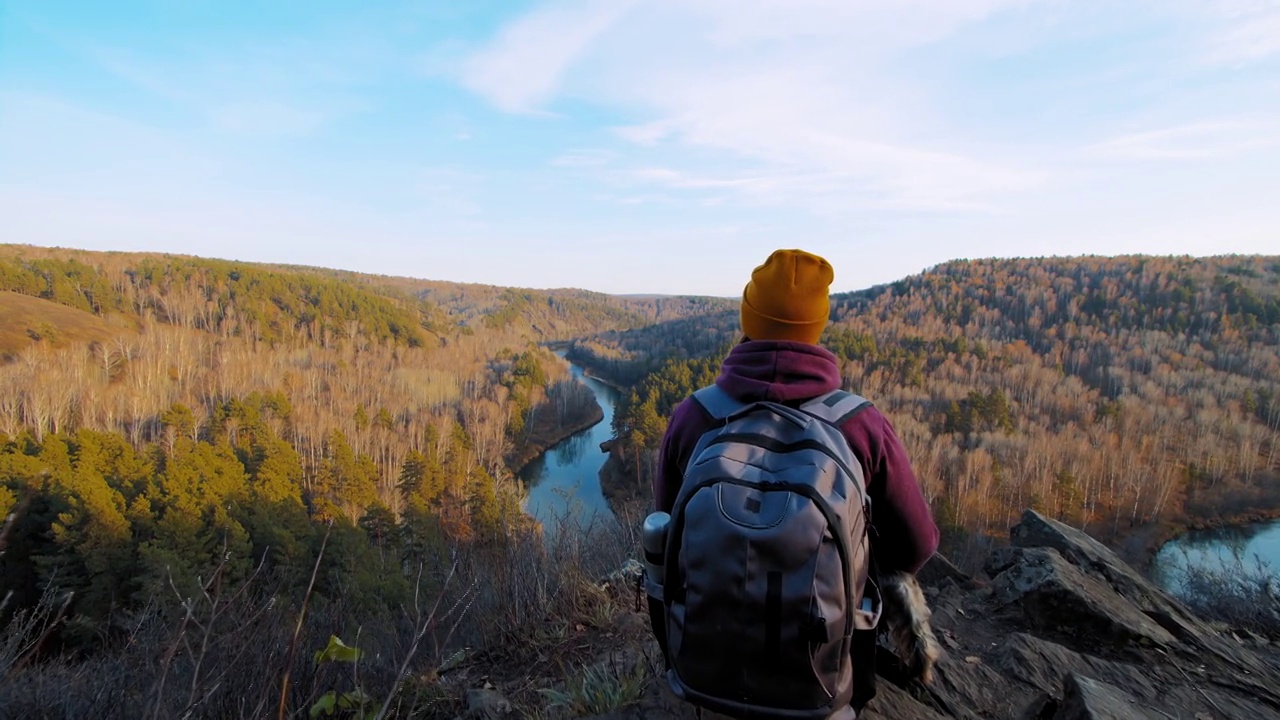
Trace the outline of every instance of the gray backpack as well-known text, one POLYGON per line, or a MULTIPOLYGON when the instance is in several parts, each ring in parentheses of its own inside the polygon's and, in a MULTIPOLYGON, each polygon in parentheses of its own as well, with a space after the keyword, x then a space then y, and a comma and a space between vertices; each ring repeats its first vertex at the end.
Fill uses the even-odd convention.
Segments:
POLYGON ((693 396, 718 422, 697 443, 672 510, 667 537, 663 590, 669 685, 677 696, 703 708, 741 718, 782 718, 808 720, 849 717, 855 674, 850 650, 855 630, 874 631, 880 614, 879 593, 870 582, 869 505, 861 466, 838 427, 871 404, 861 397, 837 390, 804 403, 799 409, 772 402, 741 403, 713 384, 693 396))

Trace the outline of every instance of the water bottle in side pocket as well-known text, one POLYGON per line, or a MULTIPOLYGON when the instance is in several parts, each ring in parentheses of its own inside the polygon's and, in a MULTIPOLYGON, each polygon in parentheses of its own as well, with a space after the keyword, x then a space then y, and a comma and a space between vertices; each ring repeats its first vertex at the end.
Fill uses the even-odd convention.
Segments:
POLYGON ((664 561, 667 533, 670 517, 668 513, 659 511, 650 514, 645 518, 642 528, 642 546, 644 554, 645 580, 645 588, 648 595, 662 601, 662 585, 665 561, 664 561))

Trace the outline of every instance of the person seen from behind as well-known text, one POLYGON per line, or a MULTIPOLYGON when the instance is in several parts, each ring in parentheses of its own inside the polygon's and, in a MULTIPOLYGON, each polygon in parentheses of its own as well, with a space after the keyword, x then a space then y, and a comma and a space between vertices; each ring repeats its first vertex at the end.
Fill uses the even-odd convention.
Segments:
MULTIPOLYGON (((743 292, 740 315, 742 339, 724 358, 715 385, 734 400, 746 404, 764 401, 795 407, 843 387, 838 358, 819 344, 830 315, 829 288, 834 278, 833 268, 824 258, 798 249, 775 250, 753 273, 743 292)), ((902 443, 888 418, 869 403, 837 427, 859 464, 870 508, 868 521, 873 573, 884 599, 884 613, 900 652, 913 654, 903 662, 919 677, 928 682, 938 650, 928 627, 928 610, 913 577, 938 548, 939 532, 902 443)), ((658 470, 652 485, 655 510, 671 514, 681 489, 688 464, 701 438, 719 422, 692 396, 680 403, 670 416, 660 451, 658 470)), ((875 689, 855 688, 852 707, 859 710, 875 689)), ((851 653, 874 654, 874 631, 869 642, 853 642, 851 653)), ((869 657, 854 657, 854 666, 874 667, 869 657)), ((874 669, 862 682, 873 687, 874 669)))

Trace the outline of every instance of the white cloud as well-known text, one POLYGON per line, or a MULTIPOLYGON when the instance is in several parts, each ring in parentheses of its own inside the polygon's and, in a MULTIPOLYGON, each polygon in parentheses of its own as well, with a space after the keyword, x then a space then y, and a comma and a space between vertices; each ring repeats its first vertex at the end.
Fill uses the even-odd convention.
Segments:
MULTIPOLYGON (((1029 4, 1029 0, 867 0, 702 0, 688 4, 712 20, 714 26, 708 38, 720 46, 777 41, 798 41, 806 43, 831 39, 856 42, 860 46, 881 51, 924 44, 944 37, 967 24, 981 20, 998 11, 1029 4)), ((680 0, 669 0, 673 5, 686 5, 680 0)))
POLYGON ((461 70, 463 83, 472 90, 485 96, 501 109, 511 112, 532 112, 558 89, 565 71, 588 50, 593 42, 635 4, 637 0, 587 0, 574 3, 560 3, 538 10, 507 26, 489 47, 465 61, 461 70))
POLYGON ((212 120, 221 128, 247 134, 282 135, 298 135, 313 132, 323 124, 327 118, 324 112, 305 109, 279 101, 269 100, 235 102, 211 107, 208 112, 212 120))
MULTIPOLYGON (((637 180, 680 190, 714 192, 733 191, 759 205, 800 206, 826 215, 872 210, 912 212, 998 212, 1001 208, 988 200, 996 193, 1029 189, 1043 180, 1037 173, 986 167, 964 158, 908 151, 896 147, 851 147, 846 157, 849 168, 862 163, 863 170, 830 169, 825 171, 769 170, 731 174, 702 174, 666 168, 645 168, 632 173, 637 180)), ((835 168, 842 163, 838 156, 831 164, 835 168)), ((724 202, 720 196, 714 204, 724 202)))
POLYGON ((672 136, 678 129, 678 124, 673 118, 634 125, 620 126, 614 129, 619 137, 641 146, 653 146, 672 136))
POLYGON ((190 112, 220 130, 249 135, 303 135, 311 133, 333 119, 369 109, 367 103, 349 92, 349 87, 360 84, 360 76, 384 60, 361 49, 335 49, 325 42, 284 44, 242 47, 233 55, 219 51, 204 52, 194 48, 180 57, 161 60, 150 54, 108 46, 86 45, 78 49, 104 70, 123 81, 190 112))
POLYGON ((524 285, 580 285, 584 251, 597 287, 737 293, 751 267, 782 243, 808 247, 835 261, 842 290, 890 280, 951 257, 1121 251, 1275 251, 1280 209, 1271 196, 1280 184, 1280 7, 1275 0, 733 0, 537 0, 531 13, 511 18, 486 42, 475 42, 471 19, 494 10, 448 3, 446 23, 434 14, 392 29, 398 11, 365 9, 281 36, 272 29, 117 36, 86 28, 59 50, 97 60, 129 88, 85 66, 59 80, 19 70, 0 86, 0 212, 7 235, 42 242, 194 251, 524 285), (510 117, 496 118, 439 83, 458 82, 510 117), (264 142, 261 137, 322 133, 326 142, 264 142), (14 92, 52 80, 44 98, 14 92))
POLYGON ((113 192, 125 184, 171 189, 199 186, 226 171, 227 159, 194 144, 180 134, 101 111, 82 107, 57 96, 0 90, 0 170, 0 180, 22 181, 34 187, 73 186, 104 193, 113 192))
POLYGON ((426 167, 419 171, 414 190, 418 199, 417 208, 424 216, 433 220, 465 221, 467 225, 474 225, 483 209, 478 199, 479 189, 485 180, 482 175, 452 167, 426 167))
MULTIPOLYGON (((595 169, 613 203, 643 202, 646 207, 679 212, 680 222, 732 216, 759 230, 733 248, 747 254, 798 236, 858 271, 907 272, 950 257, 1128 247, 1157 248, 1172 228, 1215 227, 1206 218, 1233 217, 1258 203, 1253 189, 1273 185, 1280 165, 1277 78, 1266 63, 1280 53, 1280 2, 1269 0, 1153 0, 1137 3, 1081 0, 647 0, 602 23, 598 5, 545 4, 513 22, 468 62, 503 82, 478 83, 464 74, 463 83, 503 111, 576 113, 575 124, 607 118, 620 149, 606 166, 595 169)), ((1203 250, 1235 242, 1248 249, 1275 235, 1280 212, 1267 205, 1222 233, 1182 237, 1180 247, 1203 250)), ((564 150, 553 164, 591 167, 564 150)))
POLYGON ((1102 143, 1095 148, 1107 154, 1141 159, 1168 160, 1219 159, 1255 150, 1280 146, 1280 118, 1269 120, 1232 118, 1210 120, 1130 134, 1102 143))
POLYGON ((614 152, 602 149, 576 149, 564 153, 554 158, 550 162, 551 166, 576 168, 604 166, 614 159, 614 152))
POLYGON ((1230 65, 1242 65, 1263 60, 1280 53, 1280 3, 1275 0, 1216 0, 1208 3, 1207 10, 1211 21, 1217 20, 1204 45, 1204 56, 1208 62, 1230 65))
POLYGON ((884 69, 908 50, 940 39, 996 12, 1026 4, 1024 0, 955 0, 947 3, 889 0, 655 0, 640 5, 618 2, 544 6, 513 22, 486 48, 469 59, 461 81, 503 110, 523 113, 547 109, 560 96, 580 97, 648 119, 614 128, 618 137, 651 153, 697 151, 701 157, 663 162, 671 178, 639 170, 635 179, 685 190, 729 190, 751 204, 787 202, 826 212, 870 207, 921 212, 992 209, 1012 193, 1038 184, 1043 173, 991 152, 985 157, 942 135, 935 111, 884 69), (723 170, 746 162, 751 170, 723 170))

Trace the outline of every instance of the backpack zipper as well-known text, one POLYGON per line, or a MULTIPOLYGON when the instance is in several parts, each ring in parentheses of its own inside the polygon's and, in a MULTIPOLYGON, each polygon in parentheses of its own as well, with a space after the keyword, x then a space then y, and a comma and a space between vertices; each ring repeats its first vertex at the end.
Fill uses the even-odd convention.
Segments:
POLYGON ((841 468, 847 476, 855 480, 859 495, 866 501, 865 480, 860 465, 857 473, 827 445, 818 441, 809 439, 790 443, 785 443, 762 435, 742 433, 727 433, 715 437, 706 447, 734 442, 750 445, 777 453, 785 453, 803 450, 816 450, 827 456, 841 468))

